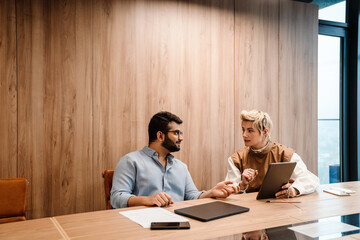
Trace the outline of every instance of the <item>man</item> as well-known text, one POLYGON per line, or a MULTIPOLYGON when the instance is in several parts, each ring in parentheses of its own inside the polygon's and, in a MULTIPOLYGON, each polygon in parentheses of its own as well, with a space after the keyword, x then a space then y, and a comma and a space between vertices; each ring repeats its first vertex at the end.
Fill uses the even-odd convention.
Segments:
POLYGON ((198 191, 194 184, 186 165, 176 158, 170 153, 180 151, 180 146, 183 139, 183 133, 180 127, 182 120, 174 114, 167 112, 159 112, 152 117, 148 126, 149 144, 141 150, 130 153, 121 158, 114 172, 113 183, 111 191, 111 204, 113 208, 119 208, 142 205, 145 206, 167 206, 175 201, 179 201, 211 197, 227 197, 231 194, 239 191, 239 187, 230 186, 233 182, 227 181, 218 183, 215 187, 208 191, 198 191))

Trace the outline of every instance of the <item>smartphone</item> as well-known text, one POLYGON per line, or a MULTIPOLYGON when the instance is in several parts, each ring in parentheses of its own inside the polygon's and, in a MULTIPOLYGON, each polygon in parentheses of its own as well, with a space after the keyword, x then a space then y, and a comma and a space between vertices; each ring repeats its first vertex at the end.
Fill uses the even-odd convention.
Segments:
POLYGON ((151 222, 151 229, 154 230, 171 229, 190 229, 190 225, 189 222, 151 222))

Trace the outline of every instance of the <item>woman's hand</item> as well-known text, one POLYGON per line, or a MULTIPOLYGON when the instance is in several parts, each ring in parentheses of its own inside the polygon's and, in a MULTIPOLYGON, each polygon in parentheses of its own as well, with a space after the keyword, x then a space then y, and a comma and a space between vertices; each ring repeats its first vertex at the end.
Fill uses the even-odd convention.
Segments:
POLYGON ((248 185, 249 183, 253 181, 258 174, 258 170, 253 170, 255 169, 247 168, 249 169, 245 169, 242 174, 242 181, 243 185, 248 185))
POLYGON ((299 194, 297 190, 295 188, 291 186, 293 182, 293 181, 282 186, 282 189, 284 189, 280 191, 275 194, 276 198, 290 198, 295 197, 299 194))

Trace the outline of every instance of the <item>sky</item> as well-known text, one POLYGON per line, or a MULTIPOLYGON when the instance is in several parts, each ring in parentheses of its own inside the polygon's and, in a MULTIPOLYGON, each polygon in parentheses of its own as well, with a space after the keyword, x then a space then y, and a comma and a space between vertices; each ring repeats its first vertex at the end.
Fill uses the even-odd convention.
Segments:
MULTIPOLYGON (((340 76, 340 38, 321 35, 319 35, 318 50, 318 119, 339 119, 339 94, 340 90, 339 86, 340 84, 339 80, 340 76)), ((345 1, 344 1, 320 10, 319 13, 319 19, 332 21, 345 22, 345 1)))

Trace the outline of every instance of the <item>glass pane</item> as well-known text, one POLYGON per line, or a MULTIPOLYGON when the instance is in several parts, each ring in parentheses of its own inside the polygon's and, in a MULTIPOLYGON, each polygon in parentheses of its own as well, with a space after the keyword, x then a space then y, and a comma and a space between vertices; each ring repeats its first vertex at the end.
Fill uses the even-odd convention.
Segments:
POLYGON ((340 147, 339 136, 340 138, 339 129, 340 120, 319 120, 318 123, 318 175, 320 179, 320 183, 323 184, 337 182, 339 182, 340 176, 340 147))
POLYGON ((340 85, 339 81, 340 77, 340 37, 333 37, 329 36, 319 35, 318 40, 318 119, 339 119, 339 103, 340 85))
POLYGON ((340 178, 340 97, 340 71, 341 67, 340 56, 341 39, 339 37, 335 37, 319 35, 318 42, 318 173, 321 184, 336 182, 338 182, 340 178))
POLYGON ((346 1, 344 0, 315 0, 311 2, 313 3, 311 4, 315 4, 319 6, 319 19, 331 21, 342 22, 346 22, 346 1))

